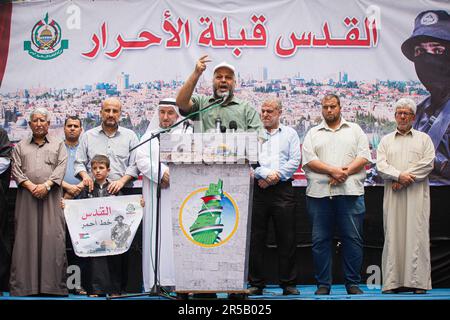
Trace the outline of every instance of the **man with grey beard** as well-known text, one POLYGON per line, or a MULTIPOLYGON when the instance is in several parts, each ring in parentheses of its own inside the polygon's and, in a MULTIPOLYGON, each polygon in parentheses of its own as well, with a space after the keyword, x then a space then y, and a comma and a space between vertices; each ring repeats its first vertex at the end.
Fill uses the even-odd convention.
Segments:
POLYGON ((223 62, 215 66, 213 70, 213 96, 205 96, 193 95, 193 93, 198 81, 207 67, 207 63, 210 62, 207 55, 200 58, 197 62, 194 70, 180 90, 177 97, 176 102, 179 107, 181 115, 186 116, 194 112, 201 110, 213 102, 218 100, 221 104, 197 115, 192 120, 200 120, 200 132, 206 132, 215 130, 218 122, 223 126, 228 129, 231 121, 235 121, 237 125, 237 130, 244 131, 256 131, 262 128, 262 124, 259 115, 253 106, 248 102, 237 98, 234 94, 236 84, 235 69, 231 64, 223 62))

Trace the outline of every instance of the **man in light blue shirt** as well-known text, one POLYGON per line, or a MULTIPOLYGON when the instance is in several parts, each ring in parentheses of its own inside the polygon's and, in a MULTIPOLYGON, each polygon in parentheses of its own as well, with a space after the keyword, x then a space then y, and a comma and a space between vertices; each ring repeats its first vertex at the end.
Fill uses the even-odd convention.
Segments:
MULTIPOLYGON (((69 199, 77 199, 84 187, 83 183, 74 173, 74 165, 76 158, 76 154, 79 143, 79 139, 82 132, 83 132, 81 119, 77 116, 70 116, 66 118, 64 125, 65 143, 68 158, 66 170, 61 186, 62 186, 64 193, 64 198, 69 199)), ((85 280, 86 259, 75 256, 70 235, 66 225, 66 247, 69 248, 67 253, 68 265, 77 265, 81 271, 81 277, 83 284, 85 280)), ((76 294, 87 294, 81 285, 73 291, 76 294)))
POLYGON ((295 257, 296 251, 296 245, 295 232, 296 228, 295 219, 295 197, 291 178, 300 164, 300 143, 298 135, 294 129, 280 124, 280 118, 282 111, 281 102, 277 99, 265 100, 261 108, 261 119, 265 128, 260 136, 259 166, 255 167, 254 174, 255 180, 252 217, 250 249, 249 281, 250 285, 249 295, 261 295, 265 286, 264 267, 265 263, 264 254, 267 239, 269 218, 273 218, 278 252, 278 263, 279 281, 283 291, 283 295, 299 295, 296 285, 297 270, 295 257))
POLYGON ((76 198, 82 190, 84 186, 82 181, 74 175, 74 163, 76 159, 76 154, 79 143, 79 138, 82 132, 82 128, 81 119, 76 116, 69 116, 65 121, 64 127, 65 139, 65 144, 68 156, 67 166, 64 178, 62 185, 66 198, 76 198))

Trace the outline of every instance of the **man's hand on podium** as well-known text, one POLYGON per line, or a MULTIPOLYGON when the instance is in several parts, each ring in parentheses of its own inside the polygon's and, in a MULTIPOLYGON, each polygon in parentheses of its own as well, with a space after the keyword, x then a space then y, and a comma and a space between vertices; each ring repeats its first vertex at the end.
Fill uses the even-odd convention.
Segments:
POLYGON ((168 188, 170 185, 170 177, 169 172, 170 171, 166 170, 163 175, 161 179, 161 188, 164 189, 168 188))

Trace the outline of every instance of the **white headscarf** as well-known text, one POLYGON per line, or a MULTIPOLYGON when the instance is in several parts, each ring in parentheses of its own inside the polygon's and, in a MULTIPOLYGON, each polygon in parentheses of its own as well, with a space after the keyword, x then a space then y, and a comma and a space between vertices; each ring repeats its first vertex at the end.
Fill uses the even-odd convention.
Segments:
MULTIPOLYGON (((151 120, 148 126, 145 134, 150 133, 156 132, 164 128, 160 127, 159 113, 160 107, 172 107, 176 112, 178 116, 176 122, 180 121, 185 118, 180 114, 179 109, 174 98, 165 98, 160 101, 157 108, 154 112, 151 120)), ((184 123, 169 131, 175 133, 184 133, 189 127, 184 123)), ((189 119, 187 122, 189 123, 189 119)))

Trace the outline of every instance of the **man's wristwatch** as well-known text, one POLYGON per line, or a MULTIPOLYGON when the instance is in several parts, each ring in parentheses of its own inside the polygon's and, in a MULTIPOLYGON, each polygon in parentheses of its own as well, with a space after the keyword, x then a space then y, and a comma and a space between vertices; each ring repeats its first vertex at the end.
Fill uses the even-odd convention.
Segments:
POLYGON ((49 190, 50 192, 51 188, 47 183, 46 181, 44 184, 48 192, 49 190))

